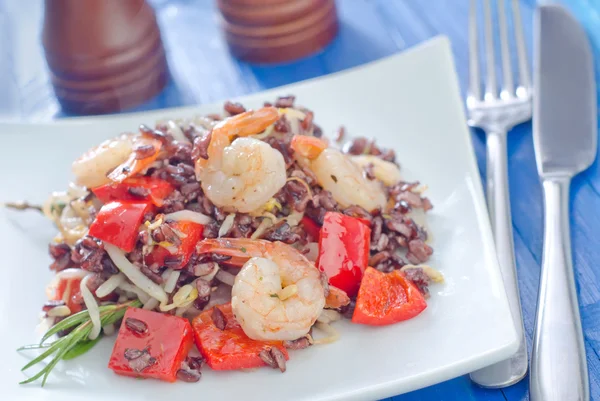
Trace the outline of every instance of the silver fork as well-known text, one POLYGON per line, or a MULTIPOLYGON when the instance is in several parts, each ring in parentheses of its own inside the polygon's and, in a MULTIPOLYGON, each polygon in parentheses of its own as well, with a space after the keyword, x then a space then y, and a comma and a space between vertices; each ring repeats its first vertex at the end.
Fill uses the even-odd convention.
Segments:
POLYGON ((498 91, 496 75, 495 50, 490 0, 483 0, 485 51, 487 71, 483 97, 479 72, 477 10, 478 0, 471 0, 469 22, 469 89, 466 101, 470 126, 482 129, 486 134, 487 156, 487 201, 496 247, 498 258, 514 324, 520 339, 520 345, 516 354, 509 359, 471 373, 471 380, 485 388, 501 388, 514 384, 523 378, 527 372, 528 360, 517 280, 508 185, 507 156, 507 132, 517 125, 531 119, 532 113, 531 91, 528 64, 522 30, 518 0, 510 0, 513 14, 515 41, 518 59, 519 82, 515 89, 509 49, 509 38, 506 17, 506 9, 504 0, 497 0, 502 72, 502 88, 498 91))

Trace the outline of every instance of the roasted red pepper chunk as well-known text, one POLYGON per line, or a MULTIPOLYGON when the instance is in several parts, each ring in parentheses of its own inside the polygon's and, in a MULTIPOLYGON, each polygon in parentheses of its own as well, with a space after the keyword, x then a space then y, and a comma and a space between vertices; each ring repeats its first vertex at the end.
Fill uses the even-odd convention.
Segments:
POLYGON ((153 378, 171 382, 175 381, 182 362, 186 357, 193 344, 192 329, 188 320, 180 317, 145 310, 137 308, 129 308, 125 314, 113 350, 108 367, 118 374, 128 376, 144 378, 153 378))
POLYGON ((387 325, 410 319, 421 313, 427 306, 426 300, 416 286, 399 271, 395 270, 389 273, 384 273, 370 267, 364 273, 356 301, 356 305, 351 322, 372 325, 387 325))
POLYGON ((311 237, 313 241, 319 241, 320 231, 321 228, 312 218, 305 216, 301 219, 300 225, 301 224, 307 234, 311 237))
POLYGON ((225 317, 226 324, 224 330, 219 329, 212 320, 212 309, 203 312, 195 318, 192 323, 196 345, 210 367, 216 370, 234 370, 266 366, 265 362, 259 356, 259 352, 275 347, 281 351, 287 360, 289 356, 281 341, 259 341, 251 339, 247 336, 235 318, 231 308, 231 303, 217 306, 225 317))
POLYGON ((333 212, 326 212, 320 234, 318 268, 327 274, 330 284, 343 290, 351 297, 355 296, 358 292, 363 274, 368 265, 370 245, 371 230, 362 220, 339 213, 333 212))
POLYGON ((150 201, 157 206, 162 206, 166 198, 174 191, 174 187, 167 181, 153 177, 134 177, 126 179, 122 182, 109 183, 91 190, 101 202, 106 203, 116 200, 135 201, 145 200, 143 201, 150 201))
POLYGON ((147 202, 114 201, 102 206, 90 228, 89 235, 116 246, 127 252, 131 252, 135 246, 140 226, 144 216, 153 206, 147 202))
POLYGON ((146 258, 146 264, 149 265, 156 263, 160 266, 165 265, 165 258, 170 255, 180 260, 177 264, 170 264, 169 267, 175 269, 180 269, 186 266, 198 242, 203 239, 203 234, 204 226, 200 224, 188 221, 176 221, 178 222, 169 223, 171 227, 183 234, 184 236, 180 239, 181 243, 176 246, 177 250, 176 252, 172 253, 168 249, 161 246, 156 246, 150 254, 146 258))
POLYGON ((72 314, 79 312, 83 309, 83 302, 80 289, 81 278, 59 278, 55 286, 49 287, 49 300, 56 301, 63 300, 65 304, 70 310, 72 314))

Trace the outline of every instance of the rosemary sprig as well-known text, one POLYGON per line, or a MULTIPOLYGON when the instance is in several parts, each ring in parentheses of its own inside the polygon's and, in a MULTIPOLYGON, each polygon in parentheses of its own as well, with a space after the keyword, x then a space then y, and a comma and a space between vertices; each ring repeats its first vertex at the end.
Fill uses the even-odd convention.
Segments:
MULTIPOLYGON (((44 334, 39 344, 28 345, 20 348, 16 351, 22 351, 36 349, 46 349, 43 353, 25 365, 22 369, 22 371, 26 370, 51 356, 53 357, 40 371, 33 376, 19 383, 22 384, 30 383, 41 378, 43 387, 49 374, 56 365, 62 359, 71 359, 83 354, 93 347, 98 339, 92 340, 88 338, 93 326, 88 311, 85 310, 68 317, 55 325, 44 334), (44 342, 53 335, 62 330, 73 329, 73 330, 65 336, 49 343, 44 342)), ((105 305, 99 307, 101 324, 103 327, 114 323, 123 317, 128 307, 140 307, 142 303, 138 300, 122 303, 124 304, 105 305)))
POLYGON ((20 201, 16 202, 7 202, 2 205, 7 208, 23 211, 24 210, 36 210, 40 212, 42 212, 42 207, 38 205, 31 204, 25 201, 20 201))

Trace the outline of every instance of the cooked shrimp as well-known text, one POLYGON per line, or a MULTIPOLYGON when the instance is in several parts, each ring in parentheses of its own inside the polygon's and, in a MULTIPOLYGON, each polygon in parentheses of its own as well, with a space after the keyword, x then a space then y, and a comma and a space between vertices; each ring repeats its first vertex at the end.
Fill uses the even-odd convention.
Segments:
POLYGON ((89 188, 93 188, 107 183, 111 180, 106 175, 120 164, 126 161, 133 150, 133 135, 129 134, 124 134, 114 138, 110 139, 103 142, 99 145, 90 149, 72 163, 72 171, 75 176, 75 183, 89 188))
POLYGON ((113 181, 118 182, 143 170, 154 162, 162 145, 160 141, 140 135, 124 134, 120 136, 103 142, 99 145, 87 151, 72 164, 72 170, 75 175, 75 183, 89 188, 93 188, 113 181))
POLYGON ((351 302, 346 292, 336 287, 329 285, 329 293, 326 298, 326 307, 332 309, 337 309, 347 305, 351 302))
POLYGON ((290 146, 293 150, 302 156, 312 160, 316 159, 320 154, 320 153, 328 147, 328 143, 321 139, 313 136, 299 135, 295 135, 292 140, 290 146))
POLYGON ((380 180, 386 185, 391 186, 396 184, 402 179, 400 171, 397 165, 391 162, 386 161, 374 155, 358 155, 356 156, 350 156, 352 161, 361 167, 364 168, 371 164, 372 168, 372 171, 376 179, 380 180))
POLYGON ((230 118, 218 124, 213 130, 208 149, 208 159, 198 159, 195 166, 197 179, 200 181, 205 194, 215 205, 232 209, 244 213, 256 210, 264 204, 286 184, 286 172, 285 163, 282 154, 266 143, 257 139, 246 137, 262 131, 279 119, 278 110, 270 106, 255 111, 249 111, 230 118), (231 138, 239 136, 231 143, 231 138))
POLYGON ((319 270, 298 251, 294 248, 281 242, 235 238, 236 239, 210 239, 202 241, 197 248, 199 253, 215 253, 231 256, 238 260, 248 259, 236 277, 232 290, 232 308, 237 319, 245 333, 251 338, 258 340, 294 340, 306 335, 319 316, 325 305, 324 290, 319 270))
POLYGON ((315 160, 308 161, 310 168, 316 176, 319 183, 324 189, 330 191, 334 199, 343 207, 354 205, 358 205, 369 211, 382 208, 386 205, 386 195, 379 181, 367 179, 363 170, 346 155, 335 149, 331 148, 327 148, 321 152, 315 160))

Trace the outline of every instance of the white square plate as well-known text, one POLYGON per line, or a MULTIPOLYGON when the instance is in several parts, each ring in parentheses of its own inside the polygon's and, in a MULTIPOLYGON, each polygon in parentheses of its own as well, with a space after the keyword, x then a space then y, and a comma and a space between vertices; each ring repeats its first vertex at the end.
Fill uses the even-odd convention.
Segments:
MULTIPOLYGON (((8 400, 113 400, 142 401, 197 398, 207 400, 356 400, 377 399, 413 390, 458 376, 498 361, 515 352, 518 344, 494 251, 491 232, 471 142, 466 125, 449 43, 445 38, 438 38, 406 52, 348 71, 239 99, 246 105, 256 107, 278 95, 295 94, 298 102, 314 110, 317 122, 329 133, 343 123, 351 134, 377 138, 379 145, 395 148, 405 177, 409 180, 418 179, 429 186, 428 194, 434 205, 427 222, 433 237, 434 256, 429 264, 442 271, 446 279, 445 284, 432 286, 428 309, 415 319, 388 327, 370 327, 343 322, 336 324, 342 339, 335 343, 293 352, 285 375, 267 368, 249 372, 215 372, 206 367, 201 381, 196 384, 133 380, 115 375, 106 367, 113 340, 105 339, 86 355, 58 366, 44 389, 37 384, 22 386, 16 384, 25 377, 19 370, 29 359, 14 351, 21 345, 34 342, 38 337, 34 330, 44 299, 44 288, 50 277, 47 244, 54 234, 53 226, 37 214, 0 210, 0 241, 2 252, 0 291, 0 398, 8 400)), ((165 116, 177 117, 220 110, 221 104, 136 114, 64 120, 40 125, 0 125, 0 201, 27 199, 41 203, 51 191, 64 189, 70 177, 70 163, 86 149, 122 131, 135 130, 140 123, 152 124, 165 116)))

